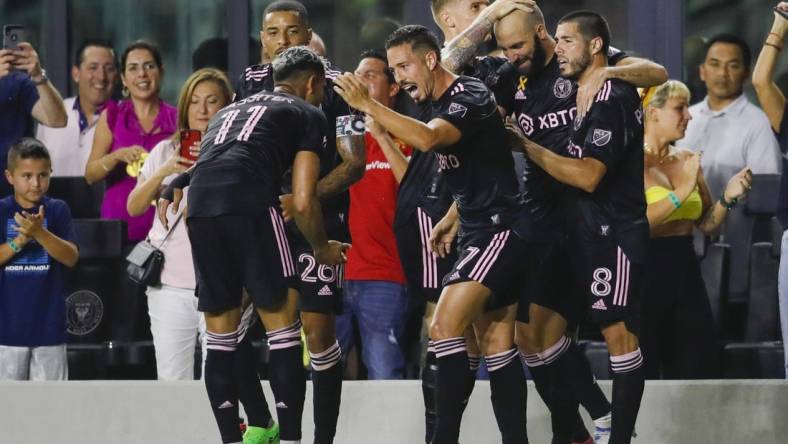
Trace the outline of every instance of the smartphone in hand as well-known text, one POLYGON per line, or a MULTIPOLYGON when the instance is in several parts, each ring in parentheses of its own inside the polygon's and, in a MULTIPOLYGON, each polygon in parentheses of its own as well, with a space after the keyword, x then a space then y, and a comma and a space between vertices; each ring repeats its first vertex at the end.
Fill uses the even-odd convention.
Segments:
POLYGON ((3 26, 3 49, 12 50, 18 50, 19 48, 18 44, 21 42, 27 41, 25 34, 25 28, 21 25, 16 25, 11 24, 3 26))
POLYGON ((199 144, 201 140, 201 132, 197 130, 186 129, 180 131, 180 157, 194 161, 197 161, 197 156, 192 155, 190 151, 191 147, 196 144, 199 144))

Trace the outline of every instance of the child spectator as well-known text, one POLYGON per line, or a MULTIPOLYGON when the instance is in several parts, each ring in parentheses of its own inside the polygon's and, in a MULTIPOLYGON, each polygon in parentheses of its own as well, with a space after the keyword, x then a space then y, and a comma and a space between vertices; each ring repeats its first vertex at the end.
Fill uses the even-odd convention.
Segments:
POLYGON ((65 309, 65 267, 73 267, 77 262, 79 254, 76 244, 70 209, 63 201, 46 197, 52 168, 49 152, 41 142, 32 138, 22 138, 9 148, 5 176, 13 190, 13 195, 0 199, 0 221, 6 223, 0 234, 3 243, 0 247, 0 264, 3 268, 0 278, 0 380, 67 380, 67 357, 65 343, 66 320, 65 309))

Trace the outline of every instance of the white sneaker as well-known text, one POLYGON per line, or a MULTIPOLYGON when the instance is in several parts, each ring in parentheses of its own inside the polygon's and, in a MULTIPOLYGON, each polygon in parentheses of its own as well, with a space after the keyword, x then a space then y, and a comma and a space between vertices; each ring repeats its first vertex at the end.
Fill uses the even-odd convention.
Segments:
POLYGON ((612 429, 612 417, 610 412, 608 414, 598 419, 594 420, 595 430, 594 434, 594 438, 595 444, 608 444, 610 436, 612 429))

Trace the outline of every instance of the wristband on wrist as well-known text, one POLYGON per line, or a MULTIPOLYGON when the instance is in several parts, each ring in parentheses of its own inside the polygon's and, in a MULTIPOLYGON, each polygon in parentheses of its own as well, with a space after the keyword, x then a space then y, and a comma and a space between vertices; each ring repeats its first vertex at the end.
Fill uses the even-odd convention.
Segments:
POLYGON ((732 209, 737 203, 739 199, 735 198, 731 199, 731 201, 726 201, 723 193, 720 197, 719 201, 721 205, 727 209, 728 210, 732 209))
POLYGON ((677 209, 681 208, 682 203, 678 197, 674 192, 669 192, 668 197, 671 202, 675 207, 677 209))
POLYGON ((8 246, 10 247, 14 254, 18 254, 21 250, 21 248, 17 245, 13 239, 7 241, 8 246))
POLYGON ((782 47, 778 45, 765 41, 764 44, 764 46, 769 46, 774 48, 778 51, 782 51, 782 47))
MULTIPOLYGON (((778 34, 773 32, 769 32, 769 35, 772 35, 776 37, 782 41, 784 37, 778 34)), ((768 36, 767 37, 768 39, 768 36)))

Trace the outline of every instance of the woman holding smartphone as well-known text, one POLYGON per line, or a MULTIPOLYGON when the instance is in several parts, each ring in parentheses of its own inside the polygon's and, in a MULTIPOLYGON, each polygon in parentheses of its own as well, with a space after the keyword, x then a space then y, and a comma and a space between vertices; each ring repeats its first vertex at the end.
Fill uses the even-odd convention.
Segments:
MULTIPOLYGON (((205 328, 202 316, 197 309, 197 300, 194 296, 195 280, 190 244, 182 214, 172 214, 168 212, 168 225, 172 232, 165 241, 168 231, 156 217, 153 222, 153 226, 147 234, 152 244, 164 253, 164 263, 161 275, 161 287, 147 287, 148 305, 159 380, 193 380, 193 371, 195 342, 199 334, 201 341, 205 328)), ((144 214, 152 208, 151 203, 157 200, 160 192, 172 179, 192 165, 199 152, 201 135, 207 128, 209 120, 222 108, 231 102, 232 88, 226 75, 217 69, 205 68, 192 73, 182 88, 177 105, 177 132, 171 137, 158 143, 149 154, 138 176, 136 185, 129 195, 126 207, 129 214, 133 216, 144 214)))

